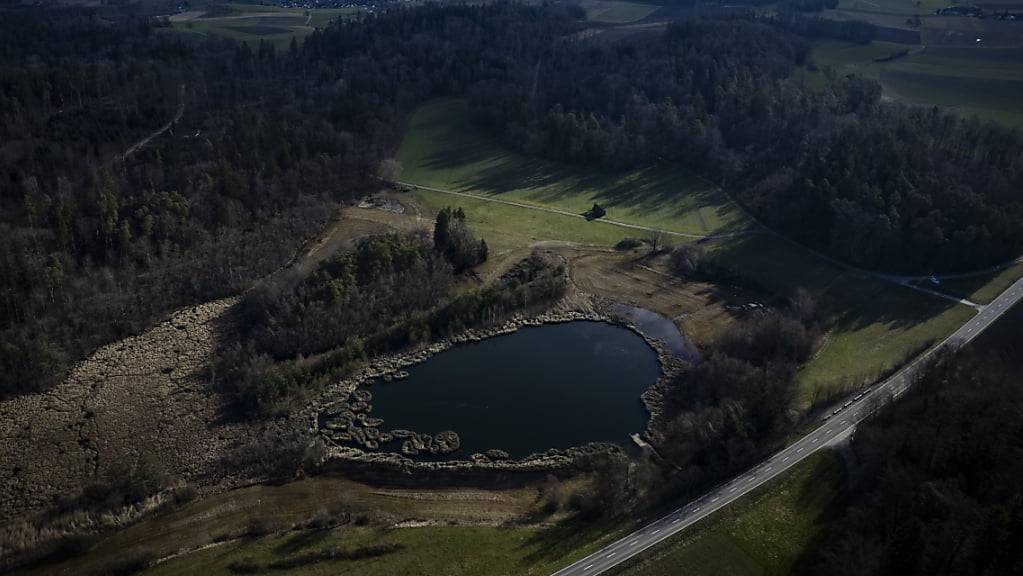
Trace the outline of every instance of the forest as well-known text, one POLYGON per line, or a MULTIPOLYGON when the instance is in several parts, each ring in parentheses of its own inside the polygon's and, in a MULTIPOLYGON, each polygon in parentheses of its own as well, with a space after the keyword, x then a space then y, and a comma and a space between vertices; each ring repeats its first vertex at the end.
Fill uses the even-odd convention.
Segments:
POLYGON ((287 262, 302 241, 314 234, 342 202, 359 196, 376 184, 377 169, 397 144, 405 114, 428 97, 465 91, 468 85, 502 68, 508 59, 531 59, 573 24, 566 14, 537 7, 499 5, 481 8, 428 6, 420 10, 395 10, 378 17, 339 22, 280 53, 266 42, 256 47, 215 39, 186 40, 162 30, 158 21, 96 15, 91 9, 5 10, 0 22, 0 289, 0 397, 45 389, 58 381, 73 363, 99 346, 137 332, 177 307, 239 293, 287 262), (180 108, 182 117, 171 130, 129 156, 131 146, 172 119, 180 108))
POLYGON ((969 575, 1019 574, 1023 569, 1023 507, 1018 481, 1023 473, 1023 390, 1019 385, 1023 366, 1019 333, 1023 312, 1019 306, 965 350, 947 354, 932 364, 906 395, 860 427, 851 444, 855 456, 854 481, 843 516, 830 528, 829 535, 807 561, 808 572, 849 576, 871 574, 908 576, 930 574, 969 575))
MULTIPOLYGON (((978 268, 1007 260, 1022 252, 1023 136, 1009 130, 928 109, 909 108, 881 101, 879 85, 865 79, 833 77, 824 89, 812 89, 793 77, 795 69, 810 65, 806 41, 781 20, 709 19, 672 24, 666 31, 612 43, 578 42, 579 12, 575 8, 499 3, 482 6, 427 6, 338 21, 286 49, 168 33, 159 20, 98 15, 88 8, 6 10, 0 21, 0 318, 0 397, 47 389, 94 348, 141 330, 177 307, 240 293, 284 264, 338 207, 378 185, 377 175, 397 145, 407 114, 430 97, 468 96, 475 120, 525 152, 610 169, 661 164, 681 164, 719 183, 760 220, 797 240, 859 267, 927 273, 978 268), (179 115, 170 129, 138 149, 135 145, 179 115)), ((461 271, 487 253, 483 244, 467 260, 450 264, 461 271)))
POLYGON ((561 42, 536 61, 510 66, 503 80, 477 83, 469 94, 474 120, 520 151, 608 170, 663 164, 685 166, 718 183, 758 219, 794 239, 856 266, 895 272, 926 274, 979 269, 1011 260, 1022 252, 1023 133, 931 108, 917 108, 883 101, 878 83, 857 76, 835 77, 819 90, 806 84, 795 71, 811 64, 806 41, 797 33, 825 33, 801 16, 776 18, 684 21, 671 24, 665 33, 617 43, 561 42))
POLYGON ((325 385, 348 374, 366 358, 455 335, 468 328, 500 322, 509 313, 559 298, 566 290, 565 268, 558 261, 536 253, 517 263, 494 284, 468 290, 454 290, 455 276, 466 268, 466 263, 478 264, 486 259, 486 244, 468 228, 462 208, 445 208, 438 214, 432 239, 422 232, 373 235, 360 239, 352 250, 340 250, 307 275, 291 268, 266 278, 243 296, 236 320, 239 341, 221 348, 213 367, 213 378, 218 387, 230 395, 242 411, 255 417, 282 413, 325 385))

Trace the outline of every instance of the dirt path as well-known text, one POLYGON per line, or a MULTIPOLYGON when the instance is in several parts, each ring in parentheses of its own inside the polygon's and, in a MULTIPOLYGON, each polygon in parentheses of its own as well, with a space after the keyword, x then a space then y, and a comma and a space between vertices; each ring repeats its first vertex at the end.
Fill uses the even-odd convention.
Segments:
POLYGON ((184 96, 185 84, 179 85, 179 100, 176 113, 173 118, 160 128, 128 148, 121 157, 122 160, 127 158, 146 145, 155 138, 161 135, 171 128, 176 123, 180 120, 184 112, 185 100, 184 96))

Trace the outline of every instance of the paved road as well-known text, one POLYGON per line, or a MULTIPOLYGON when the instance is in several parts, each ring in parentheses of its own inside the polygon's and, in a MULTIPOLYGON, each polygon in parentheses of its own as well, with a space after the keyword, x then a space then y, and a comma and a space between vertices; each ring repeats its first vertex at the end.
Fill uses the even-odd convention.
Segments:
POLYGON ((717 487, 698 499, 672 512, 596 552, 556 572, 553 576, 589 576, 602 573, 653 546, 701 520, 784 472, 821 448, 849 436, 857 424, 886 401, 903 393, 927 358, 944 346, 959 346, 970 341, 982 332, 1023 297, 1023 278, 1021 278, 939 345, 920 356, 907 366, 885 381, 833 408, 820 426, 793 444, 729 482, 717 487))

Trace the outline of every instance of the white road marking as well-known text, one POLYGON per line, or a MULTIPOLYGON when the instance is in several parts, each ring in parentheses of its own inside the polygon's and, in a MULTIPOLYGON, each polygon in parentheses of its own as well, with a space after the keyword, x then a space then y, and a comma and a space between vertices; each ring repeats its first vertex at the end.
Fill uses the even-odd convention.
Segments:
POLYGON ((651 532, 652 535, 655 535, 660 532, 660 529, 657 529, 651 532))
POLYGON ((592 568, 593 564, 591 564, 584 567, 584 570, 590 570, 588 569, 592 568))
POLYGON ((638 540, 634 540, 628 545, 633 546, 636 544, 637 544, 638 540))
POLYGON ((782 461, 784 462, 789 460, 790 458, 789 456, 785 456, 782 461))
POLYGON ((612 552, 606 555, 607 558, 611 558, 611 557, 615 556, 616 553, 614 552, 612 552))
POLYGON ((716 502, 721 498, 718 497, 716 497, 711 500, 711 503, 715 503, 716 502))

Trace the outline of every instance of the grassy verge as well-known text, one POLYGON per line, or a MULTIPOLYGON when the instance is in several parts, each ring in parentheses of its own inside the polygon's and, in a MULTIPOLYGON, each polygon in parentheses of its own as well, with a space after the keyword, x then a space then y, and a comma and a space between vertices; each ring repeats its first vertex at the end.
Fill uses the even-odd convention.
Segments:
POLYGON ((837 516, 845 481, 845 469, 841 459, 835 452, 825 451, 811 457, 778 479, 706 520, 611 573, 615 576, 724 575, 737 576, 788 575, 798 572, 800 557, 825 533, 828 526, 837 516))
MULTIPOLYGON (((329 548, 351 552, 371 546, 389 546, 391 550, 382 556, 317 562, 288 573, 297 574, 544 574, 564 558, 579 557, 615 537, 618 529, 596 524, 578 524, 561 514, 546 518, 549 524, 523 522, 538 511, 537 489, 533 487, 510 489, 405 489, 372 487, 342 478, 321 476, 277 486, 257 485, 206 498, 177 510, 150 518, 102 538, 88 554, 59 563, 40 566, 17 574, 101 574, 113 559, 146 555, 158 559, 191 550, 149 569, 146 574, 230 574, 229 564, 247 558, 261 564, 299 559, 329 548), (336 529, 291 531, 289 526, 303 524, 326 510, 335 509, 340 505, 355 515, 367 515, 369 524, 348 523, 336 529), (262 526, 267 536, 243 536, 255 526, 262 526)), ((573 491, 585 478, 564 480, 562 487, 573 491)))
MULTIPOLYGON (((977 303, 984 304, 989 303, 1003 291, 1023 275, 1023 264, 1016 264, 996 273, 967 278, 942 281, 938 289, 950 294, 965 298, 977 303)), ((928 284, 929 289, 933 287, 928 284)))
POLYGON ((499 252, 527 246, 542 240, 560 240, 588 244, 610 246, 627 237, 638 235, 637 231, 597 222, 590 222, 572 217, 468 198, 448 195, 419 189, 414 193, 417 199, 433 213, 446 206, 460 206, 465 210, 469 224, 479 235, 485 238, 492 251, 499 252))
MULTIPOLYGON (((441 100, 428 103, 413 115, 397 156, 403 168, 401 179, 414 184, 480 195, 583 214, 596 202, 607 210, 607 218, 627 223, 698 235, 721 233, 744 228, 749 223, 739 209, 717 187, 681 169, 650 169, 621 173, 609 173, 526 157, 508 150, 472 126, 468 120, 465 102, 458 100, 441 100)), ((523 209, 505 212, 513 220, 517 214, 529 217, 523 209)), ((606 225, 591 221, 588 226, 601 227, 606 225)), ((633 230, 632 236, 643 234, 633 230)))

